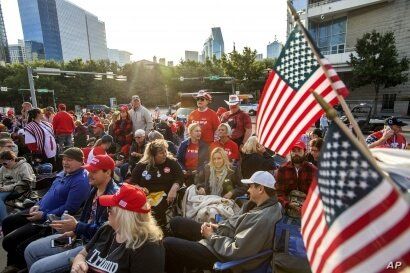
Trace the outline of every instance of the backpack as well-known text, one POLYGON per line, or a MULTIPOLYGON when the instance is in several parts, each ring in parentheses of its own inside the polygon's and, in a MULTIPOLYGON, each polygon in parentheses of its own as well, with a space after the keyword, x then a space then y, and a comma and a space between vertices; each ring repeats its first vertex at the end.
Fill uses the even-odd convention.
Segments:
POLYGON ((309 264, 306 251, 300 229, 301 229, 301 220, 284 215, 281 220, 276 223, 275 228, 273 263, 274 272, 281 273, 311 273, 310 265, 309 264))

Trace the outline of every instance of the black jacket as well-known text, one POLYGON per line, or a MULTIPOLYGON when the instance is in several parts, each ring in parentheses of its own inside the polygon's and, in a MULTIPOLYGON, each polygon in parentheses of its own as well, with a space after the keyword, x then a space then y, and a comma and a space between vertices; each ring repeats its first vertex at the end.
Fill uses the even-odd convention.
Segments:
POLYGON ((243 154, 241 162, 241 166, 242 176, 244 179, 248 179, 257 171, 267 171, 274 170, 278 167, 274 159, 266 152, 262 155, 261 155, 257 153, 247 154, 243 154))

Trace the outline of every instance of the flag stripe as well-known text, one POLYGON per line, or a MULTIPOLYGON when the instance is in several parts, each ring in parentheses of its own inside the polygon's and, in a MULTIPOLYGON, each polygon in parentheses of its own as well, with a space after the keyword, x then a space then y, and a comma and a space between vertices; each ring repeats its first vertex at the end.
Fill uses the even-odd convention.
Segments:
MULTIPOLYGON (((338 273, 343 273, 352 268, 358 265, 363 261, 366 261, 367 258, 378 252, 379 249, 382 248, 382 253, 389 252, 389 248, 384 248, 387 246, 394 240, 396 236, 400 237, 400 236, 408 231, 408 218, 404 217, 399 221, 391 228, 387 230, 384 234, 378 237, 376 241, 371 242, 356 252, 351 255, 349 259, 347 259, 336 267, 333 272, 338 273)), ((372 271, 379 271, 383 265, 380 265, 380 262, 375 261, 372 265, 372 271)), ((402 255, 400 253, 395 255, 402 255)))
POLYGON ((343 242, 340 246, 339 244, 337 253, 333 252, 327 260, 326 264, 323 268, 323 272, 333 272, 335 266, 340 262, 346 259, 351 257, 352 253, 358 250, 366 244, 372 242, 382 235, 385 231, 389 229, 394 227, 397 222, 397 220, 401 220, 401 218, 408 214, 408 206, 403 202, 396 202, 392 208, 387 211, 382 215, 370 222, 365 228, 361 230, 356 232, 349 240, 343 242))
MULTIPOLYGON (((322 261, 327 260, 332 253, 342 244, 353 236, 360 230, 366 227, 373 219, 368 216, 371 215, 381 216, 384 212, 388 210, 389 206, 394 204, 397 200, 397 194, 391 191, 387 198, 384 198, 385 202, 381 203, 365 213, 358 218, 350 225, 346 225, 344 229, 339 233, 338 233, 336 237, 332 238, 330 244, 326 246, 326 250, 322 254, 322 261)), ((319 272, 324 264, 324 263, 323 262, 317 267, 319 272)), ((314 249, 318 249, 320 247, 316 244, 314 249)), ((314 260, 314 255, 312 255, 312 260, 314 260)), ((330 238, 326 238, 327 241, 330 238)))

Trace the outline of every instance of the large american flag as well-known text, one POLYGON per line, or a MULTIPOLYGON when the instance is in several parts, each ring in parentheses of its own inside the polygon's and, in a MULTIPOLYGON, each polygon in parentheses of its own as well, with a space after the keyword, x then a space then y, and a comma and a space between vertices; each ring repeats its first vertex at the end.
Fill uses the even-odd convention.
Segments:
POLYGON ((410 204, 402 198, 398 192, 386 179, 337 125, 333 123, 329 129, 320 155, 318 179, 312 183, 308 196, 302 209, 302 233, 312 270, 316 273, 356 273, 393 272, 390 262, 402 261, 402 269, 410 263, 410 204))
POLYGON ((324 69, 317 61, 302 32, 299 26, 296 26, 290 35, 276 63, 265 84, 259 103, 259 109, 257 119, 257 134, 259 142, 266 147, 282 155, 286 155, 290 149, 291 145, 298 140, 300 137, 324 112, 311 93, 312 89, 319 94, 329 103, 332 105, 338 104, 337 94, 335 90, 343 96, 347 96, 348 92, 345 86, 336 73, 328 61, 324 57, 320 55, 322 64, 327 68, 329 72, 330 80, 326 77, 324 69))

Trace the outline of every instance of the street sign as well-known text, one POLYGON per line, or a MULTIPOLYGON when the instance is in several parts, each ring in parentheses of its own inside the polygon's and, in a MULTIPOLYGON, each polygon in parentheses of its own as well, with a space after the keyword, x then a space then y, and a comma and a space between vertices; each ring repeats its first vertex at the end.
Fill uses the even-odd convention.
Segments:
POLYGON ((37 92, 42 93, 48 93, 49 90, 47 89, 37 89, 37 92))
POLYGON ((213 75, 209 77, 209 80, 219 80, 220 78, 220 77, 216 75, 213 75))
POLYGON ((9 91, 8 90, 8 88, 6 87, 2 87, 1 86, 0 91, 5 92, 9 91))
POLYGON ((184 81, 184 77, 181 76, 179 79, 182 83, 184 81))

